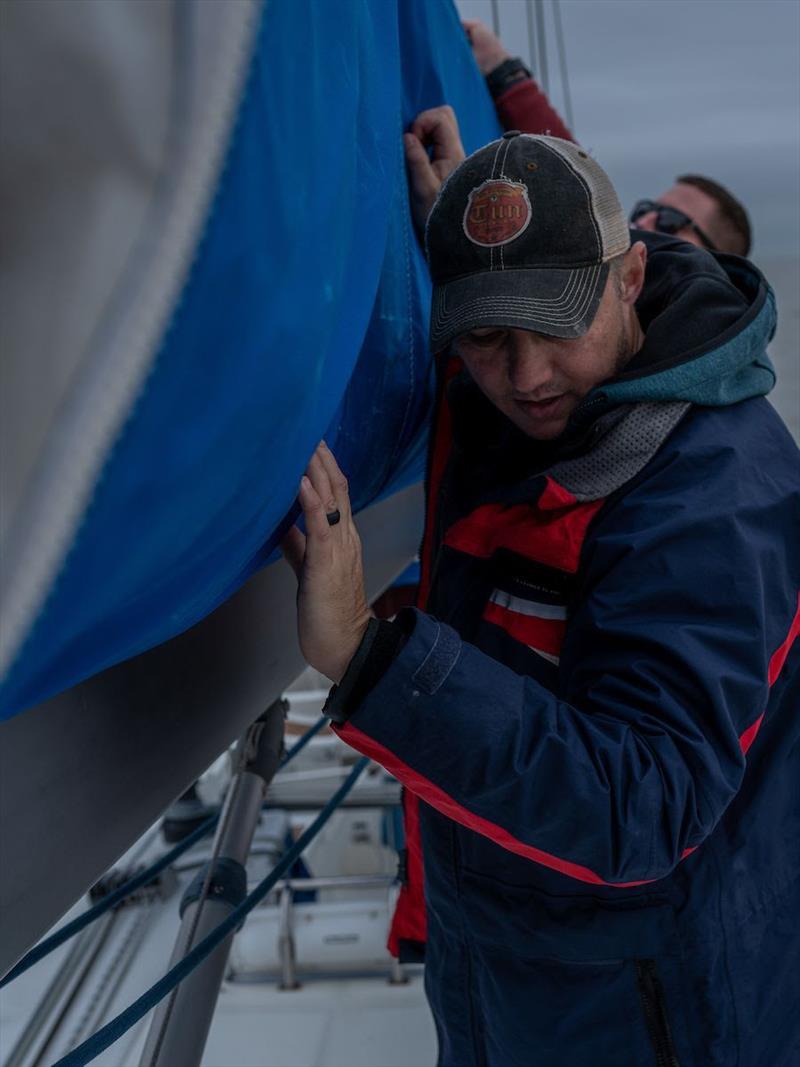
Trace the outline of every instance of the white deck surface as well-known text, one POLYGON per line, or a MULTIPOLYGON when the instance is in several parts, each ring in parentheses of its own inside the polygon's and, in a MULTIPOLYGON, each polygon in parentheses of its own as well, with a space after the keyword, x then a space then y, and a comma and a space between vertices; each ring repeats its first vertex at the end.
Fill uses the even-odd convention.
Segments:
POLYGON ((421 975, 416 975, 407 985, 391 986, 381 977, 309 982, 299 990, 284 992, 271 985, 226 985, 222 990, 203 1061, 204 1067, 414 1067, 436 1063, 436 1042, 434 1028, 424 995, 421 975))

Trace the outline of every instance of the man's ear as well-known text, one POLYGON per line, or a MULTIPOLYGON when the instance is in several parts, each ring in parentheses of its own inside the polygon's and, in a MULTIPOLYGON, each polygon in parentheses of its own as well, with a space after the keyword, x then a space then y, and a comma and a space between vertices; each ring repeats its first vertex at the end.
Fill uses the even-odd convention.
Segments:
POLYGON ((647 250, 645 244, 641 241, 636 241, 625 255, 620 281, 620 294, 623 301, 632 306, 638 298, 644 283, 647 258, 647 250))

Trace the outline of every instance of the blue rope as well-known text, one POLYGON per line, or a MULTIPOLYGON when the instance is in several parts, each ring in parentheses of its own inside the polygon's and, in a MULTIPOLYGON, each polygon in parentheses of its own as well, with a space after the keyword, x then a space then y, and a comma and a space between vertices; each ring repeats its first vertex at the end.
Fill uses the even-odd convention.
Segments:
POLYGON ((219 816, 215 814, 204 822, 178 844, 150 866, 124 883, 93 906, 34 947, 0 980, 0 989, 26 971, 32 966, 100 917, 138 889, 151 882, 153 878, 170 865, 194 844, 210 832, 216 824, 219 816))
MULTIPOLYGON (((165 869, 170 866, 196 843, 212 831, 218 822, 219 814, 211 816, 174 847, 149 866, 99 901, 93 906, 59 929, 28 952, 0 981, 0 990, 43 958, 52 952, 140 888, 148 884, 165 869)), ((280 765, 280 769, 286 766, 319 731, 329 721, 323 716, 311 727, 286 754, 280 765)))
POLYGON ((279 769, 283 769, 308 743, 322 728, 331 721, 325 716, 320 716, 317 722, 303 734, 300 738, 287 753, 280 764, 279 769))
POLYGON ((184 979, 229 935, 235 931, 244 919, 271 890, 279 879, 288 871, 327 821, 351 789, 369 761, 367 757, 361 757, 354 766, 347 778, 333 795, 317 817, 285 854, 272 871, 249 895, 238 907, 146 992, 96 1033, 57 1062, 53 1067, 83 1067, 108 1048, 150 1011, 184 979))

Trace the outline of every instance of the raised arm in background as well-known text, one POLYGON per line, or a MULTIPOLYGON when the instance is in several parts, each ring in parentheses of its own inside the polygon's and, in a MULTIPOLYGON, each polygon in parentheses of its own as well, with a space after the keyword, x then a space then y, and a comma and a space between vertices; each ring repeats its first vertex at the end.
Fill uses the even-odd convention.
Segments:
POLYGON ((489 90, 493 98, 499 121, 505 130, 515 129, 530 134, 546 134, 573 141, 574 137, 522 61, 508 52, 500 40, 485 24, 478 20, 464 20, 463 24, 471 45, 479 69, 486 79, 489 90))

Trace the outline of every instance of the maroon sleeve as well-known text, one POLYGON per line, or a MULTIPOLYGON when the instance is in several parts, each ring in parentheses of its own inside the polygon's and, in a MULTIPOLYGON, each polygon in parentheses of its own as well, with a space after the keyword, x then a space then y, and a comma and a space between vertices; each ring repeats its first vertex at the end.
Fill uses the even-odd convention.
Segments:
POLYGON ((575 139, 536 82, 529 77, 515 83, 505 92, 494 100, 500 124, 507 130, 515 129, 528 134, 547 134, 571 141, 575 139))

